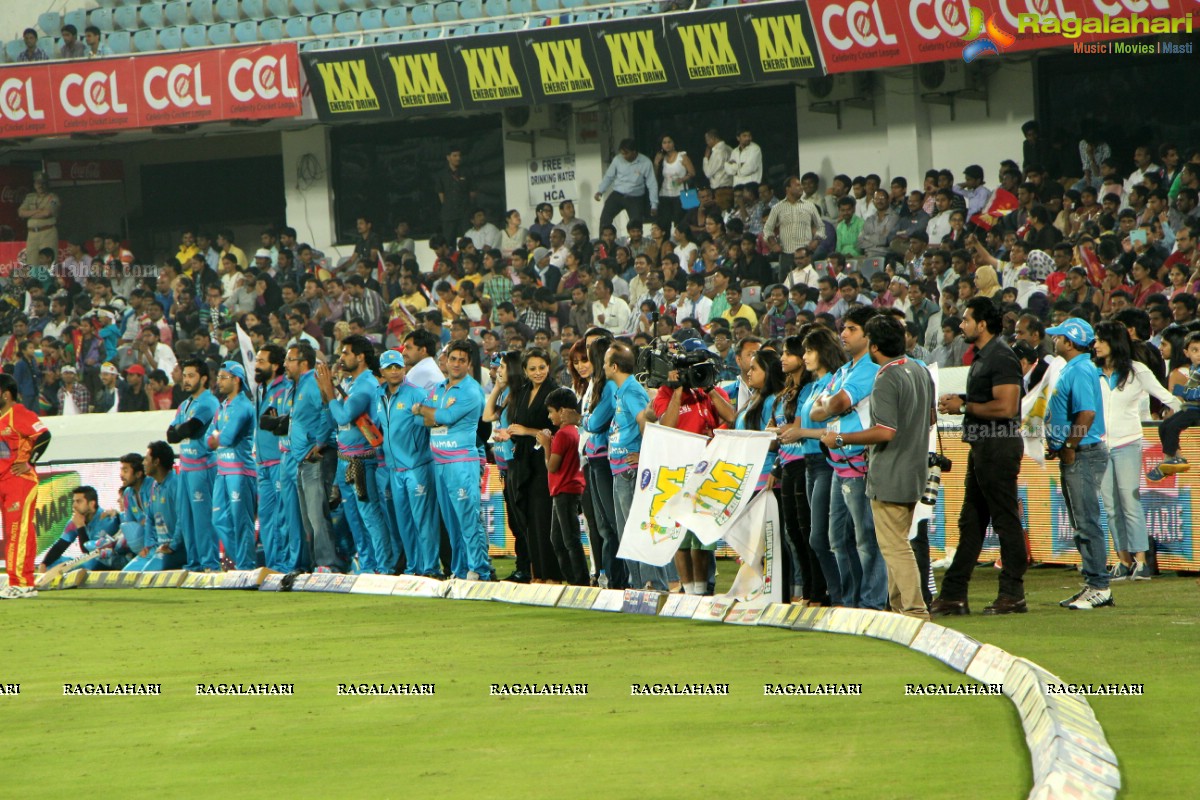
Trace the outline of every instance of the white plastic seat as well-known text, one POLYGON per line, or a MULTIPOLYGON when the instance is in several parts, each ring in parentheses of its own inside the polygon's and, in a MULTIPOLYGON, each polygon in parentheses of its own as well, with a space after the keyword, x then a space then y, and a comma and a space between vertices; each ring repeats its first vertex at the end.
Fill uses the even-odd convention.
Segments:
POLYGON ((214 0, 191 0, 189 8, 192 19, 198 24, 213 25, 216 21, 214 10, 214 0))
POLYGON ((112 15, 112 21, 115 29, 128 31, 140 30, 138 8, 131 6, 121 6, 113 10, 112 15))
POLYGON ((458 4, 458 10, 459 14, 462 19, 478 19, 484 16, 483 4, 479 0, 461 0, 458 4))
MULTIPOLYGON (((88 15, 88 24, 96 26, 103 33, 114 31, 113 16, 113 9, 98 8, 92 10, 88 15)), ((84 37, 82 28, 80 31, 80 38, 84 37)))
POLYGON ((219 21, 233 23, 240 21, 242 15, 240 5, 237 0, 216 0, 214 6, 215 16, 219 21))
POLYGON ((158 32, 151 29, 145 29, 134 32, 132 38, 132 43, 133 51, 138 52, 150 52, 159 50, 158 32))
POLYGON ((339 33, 348 34, 360 32, 359 16, 357 11, 348 11, 336 15, 334 19, 335 30, 339 33))
POLYGON ((359 23, 363 30, 377 30, 384 27, 383 16, 384 12, 379 9, 369 9, 362 11, 359 15, 359 23))
POLYGON ((312 35, 321 36, 332 36, 334 32, 334 17, 330 14, 319 14, 310 18, 310 28, 312 35))
POLYGON ((182 36, 182 30, 178 27, 170 26, 159 29, 158 34, 159 48, 165 50, 178 50, 183 47, 182 36))
POLYGON ((423 3, 413 8, 411 14, 411 23, 414 25, 423 25, 435 22, 435 13, 434 6, 429 3, 423 3))
POLYGON ((153 28, 162 28, 167 26, 164 11, 164 6, 160 3, 148 3, 139 7, 141 22, 144 27, 153 28))
POLYGON ((260 40, 265 41, 278 41, 284 38, 283 27, 283 20, 274 18, 262 20, 259 26, 258 32, 260 40))
POLYGON ((184 27, 192 23, 186 0, 171 0, 164 5, 164 15, 166 20, 169 24, 184 27))
POLYGON ((131 34, 127 31, 118 31, 109 35, 105 41, 106 45, 114 55, 123 55, 131 53, 131 34))
POLYGON ((223 22, 212 25, 208 28, 208 34, 211 45, 227 45, 233 42, 232 26, 228 23, 223 22))
POLYGON ((453 0, 440 3, 435 6, 435 17, 438 22, 452 22, 456 21, 460 18, 459 11, 459 4, 453 0))
POLYGON ((63 19, 61 14, 57 12, 47 12, 38 16, 37 27, 50 36, 55 37, 60 35, 63 19))
POLYGON ((309 35, 308 17, 298 16, 287 18, 284 22, 284 34, 286 38, 302 38, 309 35))
POLYGON ((408 9, 403 6, 394 6, 383 11, 383 27, 388 28, 394 28, 403 27, 409 24, 408 15, 408 9))

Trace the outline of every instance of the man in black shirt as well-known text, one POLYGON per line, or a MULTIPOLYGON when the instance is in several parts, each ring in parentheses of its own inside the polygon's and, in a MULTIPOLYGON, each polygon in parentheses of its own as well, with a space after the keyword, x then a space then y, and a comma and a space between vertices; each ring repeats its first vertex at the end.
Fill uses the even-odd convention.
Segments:
POLYGON ((475 201, 476 194, 468 177, 461 172, 462 150, 458 147, 451 147, 446 154, 447 168, 435 175, 435 187, 441 207, 440 217, 442 234, 450 242, 456 241, 465 230, 468 211, 475 201))
POLYGON ((965 488, 966 492, 959 519, 959 542, 951 566, 947 569, 940 594, 930 608, 932 616, 969 615, 968 584, 979 557, 987 524, 992 523, 1000 542, 1002 568, 997 599, 983 610, 986 615, 1023 613, 1027 610, 1022 579, 1029 562, 1019 510, 1017 479, 1024 447, 1020 432, 1020 401, 1023 393, 1020 361, 999 335, 1003 325, 1000 310, 989 298, 975 297, 967 303, 962 324, 963 335, 974 347, 974 357, 967 378, 966 395, 945 395, 938 401, 941 414, 964 414, 963 440, 970 445, 965 488))

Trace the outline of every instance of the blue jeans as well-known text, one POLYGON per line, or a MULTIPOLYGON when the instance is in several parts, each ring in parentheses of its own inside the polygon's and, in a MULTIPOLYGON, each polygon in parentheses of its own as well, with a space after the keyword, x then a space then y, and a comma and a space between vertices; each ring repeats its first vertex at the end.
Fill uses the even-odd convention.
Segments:
POLYGON ((807 457, 806 476, 807 497, 811 512, 811 524, 809 542, 817 560, 829 592, 830 603, 835 606, 843 605, 842 582, 839 562, 831 546, 829 534, 830 518, 830 492, 833 471, 821 455, 807 457))
POLYGON ((1140 489, 1143 439, 1110 449, 1109 466, 1102 483, 1101 494, 1108 517, 1108 525, 1115 549, 1120 552, 1139 553, 1148 551, 1148 529, 1140 497, 1140 489))
POLYGON ((888 592, 886 568, 876 540, 873 515, 865 487, 865 477, 842 478, 834 474, 831 486, 830 534, 835 553, 840 555, 839 569, 843 560, 849 560, 854 583, 847 592, 845 572, 842 576, 844 603, 853 607, 882 610, 886 607, 888 592), (847 529, 847 516, 854 523, 855 545, 851 551, 847 529))
POLYGON ((1088 586, 1098 589, 1108 589, 1110 577, 1106 569, 1107 556, 1106 535, 1100 524, 1100 492, 1109 464, 1109 455, 1106 447, 1101 445, 1079 451, 1073 464, 1069 465, 1060 462, 1060 471, 1063 495, 1074 534, 1075 543, 1081 555, 1083 575, 1088 586))
POLYGON ((593 512, 597 530, 590 532, 596 541, 592 542, 594 558, 598 552, 600 557, 595 558, 597 570, 603 570, 611 581, 619 579, 624 569, 617 565, 616 553, 619 545, 613 503, 613 478, 607 457, 587 458, 586 474, 587 478, 586 490, 590 494, 593 506, 593 512))
MULTIPOLYGON (((638 473, 638 469, 631 469, 613 476, 613 501, 618 545, 624 530, 631 507, 638 473)), ((667 569, 630 560, 624 560, 628 575, 628 588, 641 590, 649 582, 655 590, 668 591, 667 569)))

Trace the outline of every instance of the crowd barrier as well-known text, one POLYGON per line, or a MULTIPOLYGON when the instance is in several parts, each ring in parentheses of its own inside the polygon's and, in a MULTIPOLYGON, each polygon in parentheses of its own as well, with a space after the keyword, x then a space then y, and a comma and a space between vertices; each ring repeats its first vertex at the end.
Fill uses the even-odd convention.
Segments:
MULTIPOLYGON (((1031 759, 1034 783, 1027 797, 1042 800, 1068 797, 1115 798, 1122 785, 1118 760, 1083 692, 1034 663, 939 624, 888 612, 841 608, 805 608, 787 603, 739 603, 729 598, 559 585, 525 585, 502 582, 441 581, 415 576, 348 575, 298 575, 289 591, 499 602, 521 605, 632 614, 706 622, 863 636, 890 641, 936 659, 987 688, 1002 692, 1018 711, 1031 759)), ((134 589, 177 588, 202 590, 231 589, 282 592, 283 575, 262 570, 220 573, 153 572, 134 573, 74 571, 57 577, 47 589, 118 588, 134 589)))

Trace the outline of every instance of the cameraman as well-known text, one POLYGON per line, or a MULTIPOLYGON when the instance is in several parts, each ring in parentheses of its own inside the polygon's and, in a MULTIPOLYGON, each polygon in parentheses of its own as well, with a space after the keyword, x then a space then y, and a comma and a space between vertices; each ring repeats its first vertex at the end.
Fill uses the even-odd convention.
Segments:
POLYGON ((1001 566, 997 599, 983 610, 985 615, 1023 613, 1027 610, 1022 581, 1029 561, 1020 514, 1017 482, 1024 446, 1020 431, 1020 408, 1024 382, 1019 358, 1001 338, 1002 314, 990 298, 976 297, 968 301, 961 326, 966 340, 974 346, 972 362, 968 372, 965 395, 943 395, 938 404, 940 413, 964 415, 962 440, 970 445, 965 486, 965 496, 958 521, 959 539, 954 558, 944 577, 942 591, 930 606, 933 616, 969 615, 967 598, 970 579, 981 550, 987 525, 991 522, 1000 542, 1001 566))
POLYGON ((928 478, 928 428, 935 423, 933 384, 927 368, 905 356, 905 327, 896 319, 886 315, 875 315, 866 322, 869 356, 879 367, 871 394, 870 411, 871 427, 857 432, 839 433, 831 427, 823 434, 822 441, 830 450, 848 445, 871 445, 866 481, 878 546, 886 567, 889 604, 892 611, 927 620, 929 616, 922 593, 922 580, 908 537, 916 504, 921 496, 928 478))
MULTIPOLYGON (((668 376, 668 382, 659 388, 653 400, 653 411, 660 425, 710 437, 721 421, 710 395, 715 394, 728 403, 730 399, 721 388, 684 387, 678 370, 672 370, 668 376)), ((690 530, 673 559, 686 594, 705 594, 712 558, 711 553, 716 550, 716 543, 704 546, 690 530)), ((685 354, 706 350, 704 343, 698 339, 688 339, 682 345, 685 354)))

